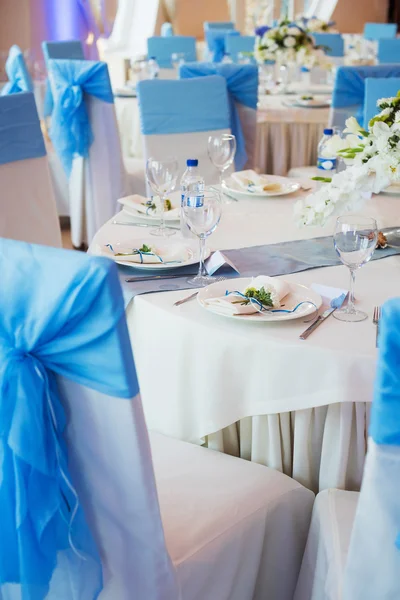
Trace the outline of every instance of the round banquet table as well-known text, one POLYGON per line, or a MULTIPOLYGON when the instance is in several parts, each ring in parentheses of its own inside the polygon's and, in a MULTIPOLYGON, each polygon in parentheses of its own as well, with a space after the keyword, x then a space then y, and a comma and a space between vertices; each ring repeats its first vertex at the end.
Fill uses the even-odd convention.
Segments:
MULTIPOLYGON (((286 106, 294 96, 288 95, 270 95, 260 97, 258 115, 255 168, 264 173, 279 175, 286 175, 291 168, 312 164, 316 164, 318 143, 329 120, 329 108, 309 108, 286 106)), ((137 97, 129 97, 115 96, 115 105, 121 140, 123 155, 128 158, 143 158, 137 97)), ((317 93, 325 96, 332 88, 321 85, 316 88, 317 93)))
MULTIPOLYGON (((126 312, 148 427, 164 434, 246 458, 282 471, 316 492, 329 487, 357 490, 360 485, 366 448, 366 438, 376 362, 375 329, 371 319, 373 307, 400 293, 400 255, 369 263, 357 273, 356 291, 357 305, 371 316, 362 323, 343 323, 331 317, 304 342, 298 336, 307 326, 301 319, 283 323, 262 323, 235 321, 208 312, 194 300, 175 308, 172 303, 187 296, 191 291, 170 291, 137 296, 128 304, 126 312)), ((225 206, 220 226, 209 239, 210 249, 229 249, 330 235, 333 230, 333 221, 324 228, 296 228, 292 214, 295 196, 264 200, 246 199, 225 206)), ((347 289, 349 276, 346 266, 336 266, 287 275, 285 279, 307 285, 317 283, 347 289)), ((379 227, 400 225, 398 206, 400 198, 381 195, 366 203, 364 213, 377 218, 379 227)), ((132 227, 112 225, 109 221, 97 234, 93 243, 126 242, 139 231, 132 227)), ((117 219, 128 218, 121 212, 117 219)))

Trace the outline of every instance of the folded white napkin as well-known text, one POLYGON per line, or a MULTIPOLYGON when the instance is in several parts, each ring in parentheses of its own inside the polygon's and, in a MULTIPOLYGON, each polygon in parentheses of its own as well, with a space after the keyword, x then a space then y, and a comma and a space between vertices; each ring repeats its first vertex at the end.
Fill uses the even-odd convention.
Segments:
MULTIPOLYGON (((284 280, 273 277, 265 276, 259 276, 252 279, 249 285, 243 290, 239 290, 243 295, 250 288, 254 288, 258 290, 263 287, 266 292, 271 294, 271 299, 273 303, 273 308, 279 308, 281 300, 289 294, 290 290, 289 284, 284 280)), ((244 314, 253 314, 261 311, 259 307, 256 303, 243 304, 244 300, 240 295, 232 294, 220 297, 207 299, 205 303, 210 306, 218 307, 218 310, 227 314, 235 315, 244 314)))
POLYGON ((253 170, 246 170, 239 172, 233 173, 231 177, 241 188, 251 193, 272 194, 281 191, 282 187, 281 183, 271 180, 265 175, 259 175, 253 170))
MULTIPOLYGON (((130 247, 126 245, 122 246, 118 244, 109 244, 102 249, 103 254, 117 261, 120 261, 144 264, 181 263, 186 261, 190 258, 188 248, 181 244, 174 244, 162 248, 149 244, 146 245, 150 248, 150 253, 138 252, 134 252, 135 248, 130 247)), ((139 248, 140 250, 143 246, 142 244, 139 248)))
MULTIPOLYGON (((150 208, 147 204, 150 199, 137 194, 118 199, 118 202, 129 212, 139 213, 141 215, 146 215, 154 217, 159 217, 161 210, 160 198, 157 196, 153 197, 152 202, 157 208, 150 208)), ((165 212, 165 218, 168 220, 179 219, 180 211, 179 207, 177 207, 171 202, 172 209, 165 212)))

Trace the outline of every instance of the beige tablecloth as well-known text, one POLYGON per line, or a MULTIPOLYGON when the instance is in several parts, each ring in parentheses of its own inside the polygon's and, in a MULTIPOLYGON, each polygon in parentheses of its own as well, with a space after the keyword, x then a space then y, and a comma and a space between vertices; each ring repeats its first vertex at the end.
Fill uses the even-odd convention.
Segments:
MULTIPOLYGON (((163 293, 138 296, 128 306, 127 315, 148 426, 157 431, 198 444, 202 443, 279 469, 315 491, 330 487, 354 490, 359 487, 362 476, 370 402, 372 398, 376 357, 375 328, 370 319, 361 323, 342 323, 330 317, 307 341, 299 341, 299 335, 306 327, 302 319, 280 324, 238 322, 208 313, 195 300, 174 308, 173 302, 188 295, 187 291, 170 291, 163 293)), ((293 222, 293 197, 282 197, 274 200, 245 200, 225 206, 221 224, 208 242, 212 249, 227 249, 331 234, 333 222, 324 229, 298 229, 293 222)), ((400 295, 400 257, 396 256, 371 263, 357 273, 356 295, 360 308, 372 315, 373 308, 389 297, 400 295)), ((319 283, 345 289, 348 284, 348 270, 343 265, 288 275, 286 279, 307 285, 319 283)), ((379 226, 398 225, 398 198, 381 196, 369 201, 363 212, 378 219, 379 226)), ((136 232, 133 228, 106 224, 95 238, 94 243, 128 242, 136 232)))

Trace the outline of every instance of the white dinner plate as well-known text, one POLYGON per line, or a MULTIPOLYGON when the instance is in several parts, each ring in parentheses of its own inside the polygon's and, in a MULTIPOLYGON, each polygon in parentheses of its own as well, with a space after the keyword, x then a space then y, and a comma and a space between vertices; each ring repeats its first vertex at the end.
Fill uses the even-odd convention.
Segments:
POLYGON ((250 192, 241 188, 239 184, 237 183, 230 177, 222 184, 222 191, 226 190, 227 193, 236 197, 243 197, 250 198, 248 197, 259 198, 274 198, 280 196, 285 196, 294 193, 300 189, 300 184, 292 180, 292 179, 279 176, 270 175, 266 175, 269 181, 273 183, 276 182, 282 184, 282 189, 277 192, 250 192))
POLYGON ((319 309, 322 303, 322 299, 320 295, 311 289, 299 284, 288 282, 290 292, 282 301, 282 308, 291 310, 301 302, 306 302, 311 304, 304 304, 297 309, 295 313, 275 313, 269 312, 257 313, 253 315, 230 315, 220 310, 218 306, 206 304, 205 300, 218 297, 222 297, 226 291, 241 291, 251 284, 252 278, 237 278, 215 283, 200 290, 198 294, 197 299, 200 305, 207 310, 216 314, 236 320, 256 322, 281 322, 301 318, 315 312, 316 308, 319 309))
MULTIPOLYGON (((142 212, 143 208, 141 197, 137 195, 135 200, 132 195, 119 199, 118 202, 122 205, 124 212, 130 216, 134 216, 141 221, 145 222, 149 222, 157 224, 161 221, 159 215, 149 214, 142 212)), ((174 222, 179 223, 180 219, 180 200, 181 196, 180 192, 172 192, 169 196, 172 205, 173 211, 165 213, 165 222, 174 222)))
MULTIPOLYGON (((190 241, 186 242, 175 242, 172 240, 165 240, 155 237, 148 236, 147 238, 138 238, 130 240, 128 245, 128 243, 110 242, 115 252, 118 252, 118 248, 121 247, 125 250, 128 246, 131 248, 141 248, 144 244, 155 247, 160 251, 161 257, 163 248, 172 248, 178 246, 182 246, 186 254, 186 258, 179 263, 174 262, 158 263, 143 263, 124 260, 123 257, 115 257, 106 247, 98 245, 94 247, 93 252, 94 254, 107 257, 112 259, 118 264, 139 269, 148 270, 160 270, 181 268, 186 266, 195 264, 199 262, 199 248, 195 240, 192 244, 190 241)), ((206 247, 204 260, 210 256, 210 250, 206 247)))
POLYGON ((284 103, 288 106, 294 107, 309 108, 326 108, 330 106, 330 99, 318 97, 314 97, 310 100, 304 100, 300 98, 302 97, 298 97, 291 100, 289 100, 284 103))

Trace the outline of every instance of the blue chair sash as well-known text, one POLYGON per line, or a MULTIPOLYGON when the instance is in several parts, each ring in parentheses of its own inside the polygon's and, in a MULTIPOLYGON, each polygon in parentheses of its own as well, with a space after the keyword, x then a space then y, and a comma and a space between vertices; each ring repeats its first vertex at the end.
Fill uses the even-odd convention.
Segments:
POLYGON ((0 587, 9 583, 21 584, 23 600, 45 600, 58 561, 60 566, 57 577, 58 598, 71 598, 71 589, 76 591, 75 599, 95 600, 102 587, 101 563, 68 470, 67 452, 63 438, 65 416, 59 397, 56 378, 57 374, 102 393, 124 399, 133 398, 139 391, 124 314, 124 305, 116 267, 111 261, 78 253, 0 239, 0 265, 3 292, 0 296, 0 505, 2 519, 0 553, 0 587))
POLYGON ((50 131, 50 137, 68 176, 70 175, 73 159, 77 155, 86 158, 93 140, 93 135, 85 102, 85 94, 91 95, 108 103, 114 103, 107 65, 100 62, 76 60, 49 60, 48 65, 54 96, 54 107, 50 131))
POLYGON ((224 57, 226 50, 225 41, 227 36, 240 36, 240 32, 235 30, 223 29, 216 29, 213 28, 205 30, 205 35, 208 49, 211 55, 211 60, 216 63, 221 62, 224 57))
POLYGON ((213 64, 211 63, 191 63, 180 66, 180 76, 182 79, 216 74, 225 78, 229 96, 230 104, 230 127, 233 134, 235 135, 237 143, 237 150, 235 160, 235 165, 237 170, 242 170, 247 161, 247 156, 244 136, 236 105, 238 103, 253 109, 257 110, 258 94, 258 69, 256 65, 213 64))
POLYGON ((358 106, 357 118, 361 121, 363 118, 363 111, 365 92, 365 78, 377 78, 400 77, 400 64, 398 65, 362 66, 340 66, 337 71, 336 76, 332 99, 332 108, 342 108, 352 106, 358 106))
POLYGON ((183 53, 185 61, 196 61, 196 39, 191 36, 177 36, 172 36, 166 37, 154 36, 147 39, 148 56, 154 58, 161 68, 172 68, 172 64, 171 57, 173 53, 183 53))
POLYGON ((5 66, 6 73, 9 80, 2 89, 0 95, 6 95, 21 92, 33 92, 33 84, 32 79, 27 69, 23 54, 21 50, 17 45, 13 45, 10 49, 8 57, 5 66))
POLYGON ((32 93, 19 93, 0 97, 0 165, 21 160, 43 157, 46 156, 46 150, 41 129, 34 96, 32 93))
MULTIPOLYGON (((85 58, 83 46, 81 40, 69 40, 63 41, 50 42, 46 41, 42 42, 42 49, 46 64, 47 66, 50 59, 59 59, 84 60, 85 58)), ((44 104, 44 117, 49 117, 52 113, 54 105, 53 97, 51 87, 49 81, 47 80, 44 104)))
POLYGON ((189 81, 179 80, 152 80, 140 81, 137 86, 137 90, 139 102, 142 134, 146 135, 187 133, 225 129, 229 129, 229 115, 228 98, 225 80, 219 76, 211 76, 194 79, 189 81), (207 102, 203 101, 207 97, 207 102))

